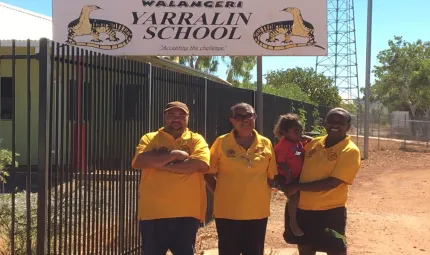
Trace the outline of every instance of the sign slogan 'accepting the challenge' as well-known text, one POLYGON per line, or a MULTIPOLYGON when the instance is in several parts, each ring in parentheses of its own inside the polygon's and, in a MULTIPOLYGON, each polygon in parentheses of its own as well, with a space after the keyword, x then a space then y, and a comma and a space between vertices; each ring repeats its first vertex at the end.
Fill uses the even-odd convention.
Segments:
POLYGON ((240 56, 244 55, 251 56, 263 55, 282 56, 292 55, 313 56, 327 56, 327 0, 298 0, 236 1, 196 1, 127 0, 119 1, 91 0, 78 1, 54 0, 53 5, 54 41, 114 55, 170 55, 177 56, 186 55, 215 56, 232 55, 240 56))

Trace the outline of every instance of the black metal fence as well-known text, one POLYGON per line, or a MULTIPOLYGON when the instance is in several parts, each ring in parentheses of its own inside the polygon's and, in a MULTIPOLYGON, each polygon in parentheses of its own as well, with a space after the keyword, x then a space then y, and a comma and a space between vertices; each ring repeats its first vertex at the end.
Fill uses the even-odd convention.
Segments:
MULTIPOLYGON (((2 106, 0 138, 3 138, 1 159, 8 165, 4 170, 10 174, 2 184, 0 196, 0 254, 140 254, 140 239, 136 215, 139 171, 129 167, 137 143, 141 135, 162 126, 162 110, 167 101, 178 100, 188 103, 191 113, 189 127, 204 136, 210 145, 217 136, 230 131, 231 127, 228 120, 230 106, 238 102, 246 102, 254 106, 254 91, 230 87, 205 79, 154 67, 149 64, 101 54, 41 39, 35 48, 29 40, 25 46, 17 46, 14 40, 11 46, 1 48, 0 67, 2 106)), ((264 135, 273 139, 272 128, 280 114, 305 108, 308 129, 313 125, 318 111, 324 117, 328 109, 265 94, 264 101, 264 135)), ((212 210, 211 206, 212 196, 208 193, 209 205, 206 222, 211 220, 212 210)))

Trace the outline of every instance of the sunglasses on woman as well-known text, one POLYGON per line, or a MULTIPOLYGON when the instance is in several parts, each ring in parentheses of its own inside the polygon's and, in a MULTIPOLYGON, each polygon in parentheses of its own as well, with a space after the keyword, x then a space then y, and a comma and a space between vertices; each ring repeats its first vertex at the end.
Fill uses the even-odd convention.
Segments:
POLYGON ((250 120, 252 120, 256 119, 257 115, 254 113, 249 113, 245 114, 237 114, 233 116, 234 119, 238 121, 243 121, 247 119, 250 120))

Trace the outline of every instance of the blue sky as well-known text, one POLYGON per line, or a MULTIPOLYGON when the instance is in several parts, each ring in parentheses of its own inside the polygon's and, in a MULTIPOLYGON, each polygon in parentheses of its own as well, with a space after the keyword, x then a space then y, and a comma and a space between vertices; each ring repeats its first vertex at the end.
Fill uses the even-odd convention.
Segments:
MULTIPOLYGON (((396 35, 403 36, 404 39, 410 41, 416 41, 417 39, 430 40, 430 16, 429 12, 430 8, 430 0, 410 0, 406 1, 400 0, 374 0, 373 5, 372 52, 372 66, 377 64, 376 55, 382 50, 387 48, 387 42, 396 35)), ((357 37, 357 53, 359 73, 359 81, 360 87, 364 87, 365 77, 366 35, 367 5, 367 0, 355 0, 356 35, 357 37)), ((316 57, 263 57, 263 73, 281 68, 306 67, 315 67, 316 57)), ((1 0, 1 1, 45 15, 52 16, 51 0, 1 0)), ((217 75, 225 79, 226 68, 223 64, 219 69, 217 75)), ((255 69, 253 75, 253 81, 257 78, 255 69)))

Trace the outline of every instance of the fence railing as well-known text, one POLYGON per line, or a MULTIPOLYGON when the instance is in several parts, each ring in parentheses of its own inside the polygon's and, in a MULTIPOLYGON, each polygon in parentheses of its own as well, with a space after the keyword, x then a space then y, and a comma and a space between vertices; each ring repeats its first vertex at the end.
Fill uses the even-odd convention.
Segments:
MULTIPOLYGON (((369 132, 370 138, 369 143, 370 149, 379 150, 399 148, 412 150, 416 149, 423 150, 430 150, 430 120, 424 117, 422 118, 411 119, 407 113, 399 114, 388 113, 384 112, 385 113, 371 113, 369 116, 369 132)), ((354 127, 359 129, 359 135, 364 136, 363 118, 356 119, 356 117, 353 122, 354 127)))
MULTIPOLYGON (((1 147, 9 156, 9 165, 5 168, 10 175, 2 185, 0 196, 0 254, 140 254, 140 238, 136 215, 138 187, 140 172, 129 166, 140 136, 162 126, 162 109, 168 101, 179 100, 188 104, 191 113, 189 124, 190 129, 204 135, 209 145, 220 135, 231 130, 228 120, 230 108, 234 103, 245 102, 254 105, 254 91, 231 87, 208 80, 155 67, 150 64, 97 53, 41 39, 35 48, 28 40, 26 45, 22 46, 13 41, 11 47, 0 47, 1 107, 0 131, 1 147), (16 161, 18 165, 10 164, 16 161)), ((306 129, 310 129, 319 116, 325 116, 328 109, 271 95, 264 95, 264 135, 273 139, 272 128, 280 114, 301 109, 306 110, 306 129)), ((212 195, 208 192, 209 201, 206 222, 212 220, 212 195)))

